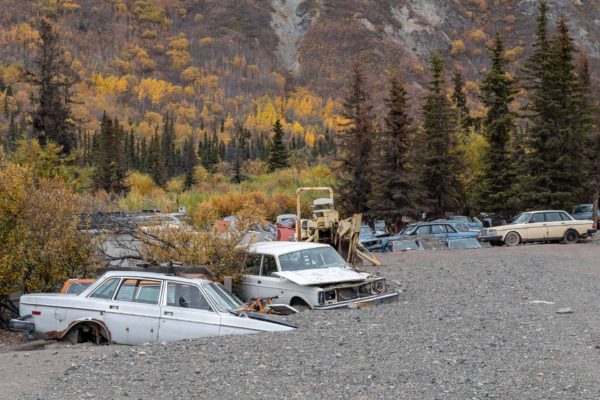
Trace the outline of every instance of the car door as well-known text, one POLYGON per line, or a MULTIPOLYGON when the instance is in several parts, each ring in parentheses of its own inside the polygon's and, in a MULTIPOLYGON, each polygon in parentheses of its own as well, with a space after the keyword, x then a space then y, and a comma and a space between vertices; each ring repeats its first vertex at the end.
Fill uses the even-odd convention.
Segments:
POLYGON ((283 302, 287 299, 288 300, 282 287, 283 278, 279 277, 273 273, 279 272, 275 257, 270 255, 263 255, 262 260, 260 278, 257 282, 259 289, 260 297, 276 297, 280 298, 275 303, 283 302))
POLYGON ((527 237, 521 239, 532 240, 543 240, 547 238, 547 228, 544 213, 539 212, 533 214, 529 222, 526 226, 526 233, 527 237))
POLYGON ((121 344, 129 344, 133 345, 157 341, 160 309, 159 302, 162 284, 162 280, 147 279, 139 278, 127 278, 123 279, 113 299, 109 302, 105 314, 105 321, 114 342, 121 344))
POLYGON ((439 239, 446 239, 448 236, 445 227, 445 225, 439 224, 434 224, 436 225, 431 225, 431 234, 435 237, 439 239))
POLYGON ((160 324, 158 334, 158 341, 172 341, 204 337, 219 336, 220 332, 221 318, 219 314, 209 303, 204 293, 198 285, 167 281, 166 284, 166 292, 163 300, 161 303, 160 324))
POLYGON ((452 239, 461 238, 464 236, 456 230, 452 225, 444 225, 447 235, 445 236, 449 239, 452 239))
POLYGON ((559 239, 563 238, 567 228, 566 222, 563 219, 560 212, 546 212, 545 216, 547 231, 547 237, 550 239, 559 239))
POLYGON ((250 299, 259 297, 260 284, 257 282, 260 281, 260 272, 262 260, 262 254, 249 253, 246 258, 245 263, 245 274, 240 278, 239 292, 240 298, 246 302, 250 299))

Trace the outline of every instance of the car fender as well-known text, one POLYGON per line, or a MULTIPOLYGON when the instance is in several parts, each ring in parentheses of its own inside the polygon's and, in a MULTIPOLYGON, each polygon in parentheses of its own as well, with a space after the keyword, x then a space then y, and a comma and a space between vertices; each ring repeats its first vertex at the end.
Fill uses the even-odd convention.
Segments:
POLYGON ((84 317, 71 321, 65 330, 59 331, 53 331, 45 332, 45 334, 48 338, 57 339, 62 339, 73 329, 82 324, 87 323, 93 323, 98 325, 105 333, 107 337, 106 338, 109 343, 112 343, 112 337, 110 331, 106 325, 104 321, 98 319, 96 318, 84 317))

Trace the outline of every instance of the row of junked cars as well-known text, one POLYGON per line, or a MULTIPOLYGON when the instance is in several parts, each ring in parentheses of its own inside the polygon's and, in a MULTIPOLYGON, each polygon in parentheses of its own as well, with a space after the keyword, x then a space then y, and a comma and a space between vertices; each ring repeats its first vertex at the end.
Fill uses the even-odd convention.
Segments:
MULTIPOLYGON (((269 241, 250 244, 247 253, 245 271, 237 287, 240 298, 250 303, 244 303, 221 285, 202 277, 139 271, 111 271, 96 280, 82 281, 71 281, 72 287, 82 289, 71 291, 67 285, 63 291, 70 294, 26 294, 20 298, 20 318, 12 320, 10 326, 14 329, 28 331, 33 337, 66 338, 73 342, 91 341, 97 343, 138 344, 148 342, 161 342, 212 336, 291 330, 296 327, 286 317, 275 314, 306 308, 320 310, 378 304, 398 300, 398 295, 381 276, 357 271, 350 265, 329 245, 303 242, 269 241), (248 306, 264 299, 270 299, 265 308, 259 309, 248 306)), ((444 239, 459 238, 474 238, 496 245, 505 243, 510 246, 526 242, 560 240, 571 243, 596 233, 591 220, 576 220, 565 211, 534 211, 520 214, 512 224, 482 229, 474 225, 477 221, 451 219, 409 225, 397 235, 391 235, 381 239, 380 245, 384 248, 404 237, 429 235, 444 239)))
POLYGON ((596 230, 591 219, 591 211, 587 214, 587 207, 579 206, 575 210, 586 211, 575 214, 577 218, 561 210, 553 210, 533 211, 520 213, 511 223, 485 228, 478 219, 462 216, 449 217, 448 219, 413 223, 407 225, 396 235, 377 235, 366 225, 361 231, 361 239, 371 251, 383 251, 408 250, 422 247, 411 247, 411 243, 419 242, 419 238, 434 238, 444 242, 451 248, 453 242, 479 247, 478 242, 486 242, 493 246, 505 245, 512 246, 525 243, 542 242, 552 242, 575 243, 582 239, 595 235, 596 230))
MULTIPOLYGON (((139 344, 149 342, 162 342, 203 337, 291 330, 296 327, 287 318, 273 313, 262 313, 249 306, 219 284, 203 278, 151 272, 110 271, 93 282, 71 281, 73 287, 83 289, 79 294, 26 294, 20 298, 20 318, 11 320, 11 329, 27 331, 32 337, 66 339, 74 343, 89 341, 97 343, 139 344)), ((246 260, 247 274, 242 276, 238 289, 240 297, 251 302, 266 298, 275 303, 267 306, 268 311, 290 310, 295 313, 298 308, 327 309, 373 305, 398 300, 398 293, 390 288, 384 278, 355 270, 329 245, 300 242, 261 242, 250 245, 246 260)), ((69 293, 69 286, 63 290, 69 293)))

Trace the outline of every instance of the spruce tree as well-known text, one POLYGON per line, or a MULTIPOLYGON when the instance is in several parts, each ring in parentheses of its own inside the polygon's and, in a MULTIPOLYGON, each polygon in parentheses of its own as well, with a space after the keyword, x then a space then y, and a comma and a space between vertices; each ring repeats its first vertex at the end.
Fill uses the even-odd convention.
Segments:
POLYGON ((458 113, 457 122, 460 129, 461 136, 463 136, 461 139, 469 135, 472 122, 469 108, 467 104, 467 98, 464 92, 464 80, 460 71, 455 71, 452 79, 453 85, 452 102, 458 113))
POLYGON ((488 144, 482 158, 483 166, 481 174, 479 178, 478 205, 481 210, 496 213, 499 217, 507 218, 517 211, 518 205, 516 203, 517 195, 514 191, 515 170, 510 153, 511 138, 515 125, 515 115, 509 108, 516 95, 515 81, 507 74, 506 67, 508 62, 504 55, 504 48, 501 36, 497 32, 494 46, 491 50, 492 64, 490 71, 481 83, 481 99, 486 109, 486 114, 483 121, 483 133, 488 144))
MULTIPOLYGON (((586 142, 585 150, 584 154, 586 158, 586 175, 585 173, 587 194, 591 199, 593 206, 592 215, 597 215, 598 211, 600 196, 600 168, 596 168, 600 163, 600 110, 599 103, 594 94, 598 90, 598 85, 593 82, 590 73, 589 59, 586 53, 582 53, 579 64, 578 73, 583 94, 584 100, 592 118, 591 130, 586 142)), ((597 229, 597 218, 594 218, 595 226, 597 229)))
POLYGON ((417 203, 422 195, 420 188, 420 178, 417 171, 411 161, 411 142, 415 132, 412 119, 409 115, 409 99, 403 82, 394 76, 390 82, 389 98, 386 100, 387 112, 384 129, 378 134, 374 142, 374 148, 371 161, 369 166, 372 185, 378 189, 372 191, 368 201, 369 212, 370 216, 384 220, 398 228, 401 223, 401 216, 418 216, 419 211, 417 203))
POLYGON ((290 167, 290 156, 288 150, 283 142, 283 128, 278 118, 272 127, 273 137, 270 145, 267 163, 270 173, 279 169, 290 167))
POLYGON ((38 94, 35 99, 36 107, 33 113, 33 128, 42 146, 50 139, 62 147, 62 152, 67 155, 76 147, 76 141, 70 108, 73 84, 77 82, 77 76, 66 62, 63 50, 59 42, 59 36, 52 24, 47 19, 42 19, 40 27, 40 46, 35 63, 37 70, 32 79, 32 83, 38 88, 38 94))
POLYGON ((355 63, 353 67, 353 75, 352 82, 344 101, 344 116, 348 123, 343 126, 338 138, 338 147, 336 175, 337 180, 336 191, 339 195, 338 203, 346 214, 364 213, 368 211, 368 206, 367 202, 371 192, 371 184, 368 174, 375 130, 373 124, 374 119, 372 103, 368 91, 364 72, 361 64, 355 63))
POLYGON ((155 133, 150 142, 148 150, 147 162, 148 166, 148 171, 151 176, 156 184, 162 187, 166 184, 168 178, 167 177, 166 170, 161 147, 161 139, 158 133, 157 129, 155 133))
POLYGON ((95 161, 94 184, 96 188, 105 190, 108 193, 122 195, 127 191, 127 187, 125 183, 125 172, 121 158, 123 144, 121 140, 121 128, 117 121, 112 120, 104 114, 101 123, 101 128, 95 161))
POLYGON ((423 114, 423 148, 421 165, 423 170, 422 179, 423 186, 427 193, 427 200, 434 216, 443 217, 446 212, 457 207, 457 200, 461 191, 458 173, 461 167, 460 159, 456 151, 456 113, 444 91, 445 81, 443 75, 443 62, 439 55, 435 54, 431 56, 430 65, 432 78, 429 84, 428 93, 422 110, 423 114))
POLYGON ((584 176, 578 167, 582 163, 583 147, 590 130, 590 117, 576 72, 574 57, 575 48, 564 18, 559 20, 555 34, 550 42, 547 38, 547 5, 542 1, 538 21, 538 36, 533 54, 527 64, 525 79, 528 96, 527 115, 530 127, 526 139, 526 151, 524 155, 522 169, 525 173, 521 182, 522 197, 526 208, 567 208, 581 200, 584 194, 584 176))
POLYGON ((174 120, 172 114, 167 113, 164 118, 163 131, 161 139, 161 158, 162 158, 165 170, 165 175, 167 179, 173 177, 176 173, 175 145, 174 120))
POLYGON ((7 152, 12 152, 16 147, 16 143, 20 136, 18 128, 15 122, 14 112, 10 112, 10 118, 7 133, 6 132, 4 147, 7 152))
POLYGON ((186 190, 193 186, 196 182, 195 175, 195 169, 197 165, 197 160, 195 148, 195 143, 194 138, 190 138, 185 140, 183 146, 183 167, 185 176, 184 185, 186 190))

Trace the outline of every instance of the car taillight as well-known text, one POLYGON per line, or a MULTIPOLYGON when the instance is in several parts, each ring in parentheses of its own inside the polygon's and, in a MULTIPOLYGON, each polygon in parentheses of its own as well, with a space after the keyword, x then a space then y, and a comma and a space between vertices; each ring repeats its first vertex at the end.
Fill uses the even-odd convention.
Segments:
POLYGON ((41 315, 41 311, 32 311, 32 315, 41 315))

